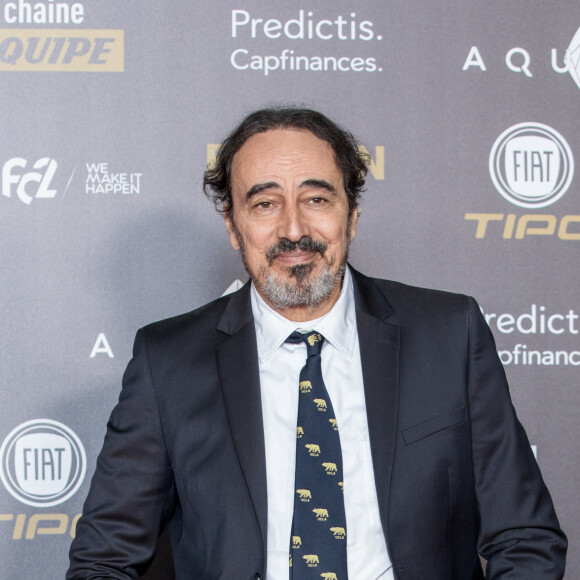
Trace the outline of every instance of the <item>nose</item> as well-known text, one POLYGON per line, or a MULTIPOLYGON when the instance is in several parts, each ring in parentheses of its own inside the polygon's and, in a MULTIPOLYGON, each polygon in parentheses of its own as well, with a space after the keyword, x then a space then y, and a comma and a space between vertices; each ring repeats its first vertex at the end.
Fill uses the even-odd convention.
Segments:
POLYGON ((287 204, 280 213, 280 218, 277 232, 279 239, 286 239, 295 242, 306 236, 310 236, 311 230, 310 224, 307 217, 301 209, 299 205, 287 204))

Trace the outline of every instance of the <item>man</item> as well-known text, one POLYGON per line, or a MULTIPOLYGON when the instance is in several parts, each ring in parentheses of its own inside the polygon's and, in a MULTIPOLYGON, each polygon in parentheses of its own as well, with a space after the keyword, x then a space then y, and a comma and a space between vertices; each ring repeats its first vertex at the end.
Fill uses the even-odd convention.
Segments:
POLYGON ((136 578, 148 568, 162 527, 169 526, 177 579, 293 579, 312 578, 364 580, 472 580, 484 578, 478 553, 487 559, 487 579, 547 580, 563 577, 566 543, 525 434, 516 417, 490 332, 474 299, 368 278, 346 266, 349 245, 357 231, 359 195, 364 185, 365 161, 352 137, 320 113, 292 108, 255 111, 224 140, 215 167, 206 172, 205 187, 224 217, 231 245, 240 252, 252 283, 193 312, 140 329, 119 402, 110 419, 106 438, 72 548, 68 579, 136 578), (333 493, 331 510, 319 495, 319 485, 333 493), (308 437, 324 423, 324 444, 308 437), (304 396, 323 392, 305 412, 304 396), (323 460, 329 446, 334 456, 323 460))

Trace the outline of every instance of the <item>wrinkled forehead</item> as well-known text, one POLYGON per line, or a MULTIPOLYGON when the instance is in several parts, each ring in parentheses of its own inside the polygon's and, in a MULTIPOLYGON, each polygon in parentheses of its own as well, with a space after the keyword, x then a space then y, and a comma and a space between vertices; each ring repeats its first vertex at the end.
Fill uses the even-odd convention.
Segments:
POLYGON ((275 129, 256 134, 249 138, 234 156, 231 169, 231 184, 233 189, 242 182, 246 183, 258 179, 286 178, 293 176, 299 177, 324 178, 342 181, 342 176, 335 159, 335 155, 331 146, 308 130, 292 129, 275 129))

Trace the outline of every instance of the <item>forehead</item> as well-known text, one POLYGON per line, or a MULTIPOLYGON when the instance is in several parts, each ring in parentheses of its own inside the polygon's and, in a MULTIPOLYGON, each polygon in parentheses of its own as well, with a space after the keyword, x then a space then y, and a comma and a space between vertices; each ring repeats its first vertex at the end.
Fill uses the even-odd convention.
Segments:
POLYGON ((334 153, 330 145, 307 130, 283 129, 275 129, 263 133, 259 133, 249 138, 235 155, 233 159, 231 175, 234 188, 237 182, 279 178, 283 179, 293 177, 333 179, 339 186, 342 176, 337 166, 334 153))

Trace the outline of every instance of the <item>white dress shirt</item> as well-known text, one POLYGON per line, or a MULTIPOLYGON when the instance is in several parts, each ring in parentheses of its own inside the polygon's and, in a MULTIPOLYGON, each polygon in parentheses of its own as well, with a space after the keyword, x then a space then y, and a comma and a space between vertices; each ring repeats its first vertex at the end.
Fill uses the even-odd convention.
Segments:
POLYGON ((354 300, 352 279, 347 267, 340 296, 329 313, 316 320, 298 323, 286 319, 267 305, 252 284, 251 301, 256 329, 266 457, 268 513, 267 556, 267 580, 288 580, 290 541, 294 501, 295 464, 299 374, 306 361, 306 345, 285 343, 285 339, 295 330, 315 330, 325 337, 322 352, 322 374, 333 405, 338 426, 343 458, 343 473, 347 536, 347 556, 349 579, 357 580, 393 580, 393 574, 380 519, 372 464, 354 300))

